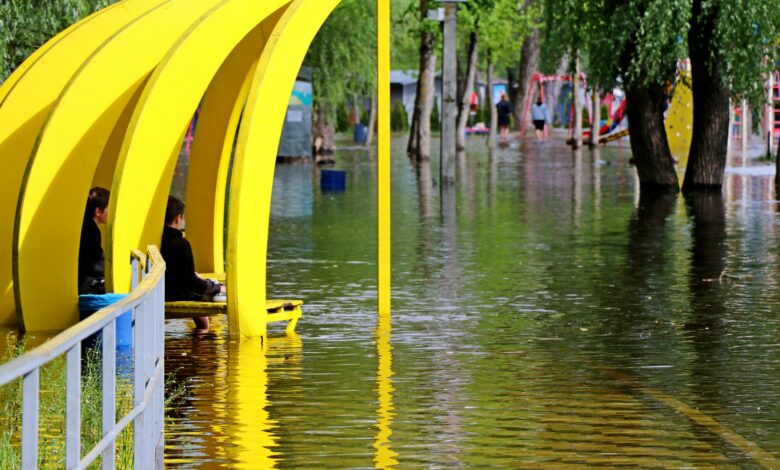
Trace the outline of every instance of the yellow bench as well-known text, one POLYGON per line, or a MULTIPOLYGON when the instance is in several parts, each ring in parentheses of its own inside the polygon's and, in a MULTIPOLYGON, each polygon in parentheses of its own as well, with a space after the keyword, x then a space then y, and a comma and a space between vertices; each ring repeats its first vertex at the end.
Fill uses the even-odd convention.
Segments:
MULTIPOLYGON (((172 302, 165 302, 165 313, 166 319, 180 319, 193 318, 214 315, 227 314, 227 302, 178 301, 172 302)), ((268 313, 268 323, 287 321, 286 330, 288 334, 295 332, 295 328, 298 320, 302 314, 301 306, 304 302, 300 300, 268 300, 266 303, 266 309, 268 313)))

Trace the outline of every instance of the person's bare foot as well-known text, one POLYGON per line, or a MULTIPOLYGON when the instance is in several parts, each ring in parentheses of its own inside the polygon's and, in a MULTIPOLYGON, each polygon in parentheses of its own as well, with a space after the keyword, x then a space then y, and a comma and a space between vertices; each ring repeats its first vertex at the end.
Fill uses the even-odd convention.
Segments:
POLYGON ((208 333, 210 326, 210 321, 208 316, 204 317, 199 317, 193 318, 195 325, 195 329, 196 333, 208 333))

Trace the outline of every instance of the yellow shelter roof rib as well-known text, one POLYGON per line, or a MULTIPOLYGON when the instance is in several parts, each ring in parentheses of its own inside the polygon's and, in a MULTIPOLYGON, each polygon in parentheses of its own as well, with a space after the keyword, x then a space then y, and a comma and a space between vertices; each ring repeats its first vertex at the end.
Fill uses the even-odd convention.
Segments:
POLYGON ((202 15, 219 3, 215 0, 157 0, 155 8, 129 22, 89 57, 61 93, 40 134, 23 186, 14 242, 14 279, 18 303, 27 329, 32 330, 65 328, 78 320, 76 279, 79 236, 86 196, 105 144, 127 103, 183 33, 202 15))
POLYGON ((16 325, 16 304, 14 296, 12 263, 14 226, 23 177, 36 139, 46 117, 63 89, 85 60, 108 39, 127 24, 158 4, 161 0, 128 0, 104 9, 75 24, 53 38, 27 59, 0 87, 0 154, 3 160, 3 170, 0 174, 0 214, 5 215, 0 222, 0 325, 16 325))

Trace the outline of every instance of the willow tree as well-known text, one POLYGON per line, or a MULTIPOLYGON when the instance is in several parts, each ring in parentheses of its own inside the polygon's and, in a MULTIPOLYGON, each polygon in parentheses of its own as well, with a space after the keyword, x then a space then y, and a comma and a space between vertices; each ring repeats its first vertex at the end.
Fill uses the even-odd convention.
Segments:
MULTIPOLYGON (((642 187, 678 186, 677 179, 663 124, 663 114, 668 104, 668 93, 675 79, 678 61, 690 56, 693 76, 694 116, 692 142, 684 190, 700 187, 721 188, 727 148, 729 98, 746 99, 755 107, 763 102, 764 75, 777 55, 777 43, 772 41, 780 30, 780 13, 773 0, 546 0, 549 46, 562 45, 566 52, 578 47, 589 59, 589 80, 607 89, 621 79, 628 100, 627 113, 630 123, 631 147, 642 187)), ((546 51, 555 51, 555 47, 548 47, 546 51)))
POLYGON ((691 4, 688 40, 692 72, 694 110, 691 148, 682 191, 687 192, 697 189, 721 189, 727 156, 729 124, 729 99, 746 100, 754 110, 765 104, 766 96, 764 86, 766 74, 775 69, 775 62, 778 57, 777 37, 780 32, 780 10, 775 0, 679 0, 691 4))
POLYGON ((675 80, 677 60, 686 56, 685 44, 679 37, 688 30, 686 0, 546 0, 546 19, 545 54, 566 53, 571 57, 581 54, 587 63, 588 78, 592 86, 607 90, 622 82, 628 100, 627 113, 630 124, 631 147, 642 189, 678 187, 678 181, 668 143, 663 120, 668 98, 667 93, 668 84, 675 80))
POLYGON ((304 65, 312 68, 313 108, 313 137, 322 139, 322 147, 324 151, 332 151, 337 108, 350 100, 354 103, 366 96, 372 96, 376 81, 376 18, 375 3, 361 0, 344 0, 334 11, 320 29, 308 52, 304 65))
POLYGON ((28 56, 55 35, 77 21, 91 13, 117 0, 2 0, 0 4, 0 82, 4 81, 28 56))

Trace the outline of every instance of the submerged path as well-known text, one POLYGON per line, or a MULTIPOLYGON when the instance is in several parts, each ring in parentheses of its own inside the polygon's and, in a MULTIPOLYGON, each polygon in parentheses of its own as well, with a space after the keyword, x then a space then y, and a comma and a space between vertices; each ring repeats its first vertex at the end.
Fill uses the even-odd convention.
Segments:
POLYGON ((166 365, 184 394, 169 410, 167 464, 172 467, 225 467, 258 462, 280 468, 348 467, 547 468, 617 467, 776 468, 780 452, 780 322, 778 208, 766 174, 729 173, 722 197, 696 201, 639 198, 628 153, 620 149, 575 154, 554 142, 524 144, 486 154, 476 139, 473 150, 461 163, 454 210, 441 211, 436 166, 413 168, 404 157, 394 157, 394 303, 391 323, 377 324, 374 226, 365 222, 375 208, 372 160, 359 150, 337 153, 337 168, 348 171, 346 192, 321 191, 317 170, 306 164, 276 167, 268 268, 270 296, 303 298, 306 311, 293 338, 274 330, 266 357, 256 345, 229 340, 220 321, 208 336, 194 337, 187 321, 169 321, 166 365))

